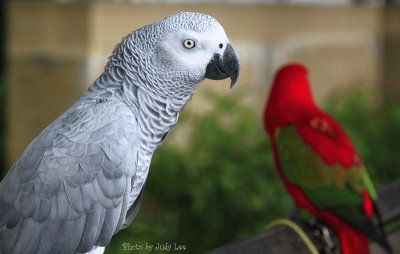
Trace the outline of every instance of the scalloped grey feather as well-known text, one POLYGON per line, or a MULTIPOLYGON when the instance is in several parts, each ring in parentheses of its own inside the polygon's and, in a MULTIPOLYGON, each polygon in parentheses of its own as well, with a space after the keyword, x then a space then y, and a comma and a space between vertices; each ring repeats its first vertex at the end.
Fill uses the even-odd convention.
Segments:
POLYGON ((71 253, 102 252, 115 233, 128 226, 137 214, 152 155, 176 122, 181 111, 204 78, 219 79, 230 77, 234 85, 239 73, 239 62, 220 24, 213 18, 205 14, 182 12, 168 17, 156 23, 148 25, 131 33, 117 45, 107 64, 104 72, 75 104, 39 134, 27 148, 0 184, 0 254, 40 253, 71 253), (181 41, 191 39, 197 45, 192 49, 184 48, 181 41))

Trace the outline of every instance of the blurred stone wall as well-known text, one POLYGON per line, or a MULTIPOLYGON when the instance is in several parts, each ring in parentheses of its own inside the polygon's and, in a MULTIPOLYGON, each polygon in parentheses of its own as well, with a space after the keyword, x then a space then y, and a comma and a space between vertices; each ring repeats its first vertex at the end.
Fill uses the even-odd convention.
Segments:
POLYGON ((223 25, 241 59, 241 74, 238 84, 233 91, 229 91, 229 81, 207 81, 202 84, 199 92, 190 103, 187 110, 209 110, 213 107, 201 96, 205 89, 213 89, 227 96, 236 96, 239 103, 246 103, 255 108, 255 112, 260 115, 272 77, 273 72, 282 64, 291 61, 299 61, 308 66, 311 71, 310 76, 314 93, 319 102, 325 100, 332 91, 337 91, 351 85, 364 84, 379 84, 381 80, 381 6, 304 6, 197 4, 162 4, 95 2, 87 4, 77 3, 62 4, 50 1, 15 1, 11 2, 8 7, 8 35, 7 40, 8 80, 8 164, 14 163, 24 149, 41 130, 72 104, 101 72, 115 44, 128 33, 144 25, 161 19, 169 14, 185 10, 208 13, 218 19, 223 25))
POLYGON ((47 3, 34 3, 24 2, 9 4, 7 25, 7 78, 7 137, 7 163, 14 163, 24 149, 40 131, 69 106, 84 91, 88 81, 87 66, 88 42, 90 35, 88 27, 89 10, 87 6, 77 5, 63 5, 47 3))
POLYGON ((383 90, 386 101, 400 101, 400 5, 387 5, 383 11, 383 42, 383 59, 382 63, 383 71, 382 75, 383 79, 383 90))

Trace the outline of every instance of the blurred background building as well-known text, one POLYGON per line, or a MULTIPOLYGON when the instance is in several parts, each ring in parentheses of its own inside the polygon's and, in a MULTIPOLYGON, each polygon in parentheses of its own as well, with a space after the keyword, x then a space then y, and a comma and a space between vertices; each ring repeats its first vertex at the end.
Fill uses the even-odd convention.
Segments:
MULTIPOLYGON (((151 0, 79 1, 75 0, 41 1, 12 0, 8 3, 6 17, 8 73, 7 77, 8 105, 7 123, 8 155, 6 160, 8 166, 15 161, 26 146, 38 132, 63 111, 80 95, 101 72, 115 44, 128 33, 144 25, 158 20, 170 14, 184 10, 203 12, 216 17, 224 26, 241 59, 242 70, 238 86, 233 92, 242 94, 240 100, 260 109, 264 103, 273 73, 280 65, 292 61, 302 62, 310 68, 312 87, 319 103, 327 98, 330 93, 351 85, 381 85, 387 81, 387 86, 395 86, 399 79, 398 63, 400 36, 398 8, 386 8, 384 1, 316 0, 253 0, 249 1, 235 0, 210 1, 206 0, 151 0)), ((227 82, 206 82, 200 89, 216 89, 228 95, 227 82)), ((189 107, 193 109, 209 109, 200 96, 196 95, 189 107)))
MULTIPOLYGON (((340 98, 353 88, 370 87, 380 95, 378 101, 400 100, 400 14, 399 1, 367 0, 158 0, 94 0, 90 1, 76 0, 11 0, 5 5, 3 0, 0 7, 3 20, 1 44, 3 48, 1 66, 2 83, 3 111, 3 145, 6 149, 2 167, 8 169, 37 134, 76 100, 102 71, 115 45, 128 33, 146 24, 157 21, 170 14, 185 10, 207 13, 215 17, 224 27, 241 60, 241 77, 233 91, 229 91, 229 81, 205 81, 185 110, 202 114, 215 110, 215 105, 207 99, 207 94, 211 91, 223 96, 233 98, 237 103, 250 108, 255 120, 261 129, 261 113, 274 73, 282 64, 295 61, 305 64, 311 72, 310 77, 313 91, 319 103, 328 103, 331 97, 340 98)), ((204 248, 210 248, 222 243, 245 235, 253 230, 248 229, 245 233, 228 234, 220 239, 206 241, 204 248)), ((182 143, 181 135, 188 135, 186 127, 174 129, 170 142, 182 143)), ((259 210, 264 209, 262 201, 255 201, 259 210)), ((371 107, 361 103, 360 107, 371 107)))

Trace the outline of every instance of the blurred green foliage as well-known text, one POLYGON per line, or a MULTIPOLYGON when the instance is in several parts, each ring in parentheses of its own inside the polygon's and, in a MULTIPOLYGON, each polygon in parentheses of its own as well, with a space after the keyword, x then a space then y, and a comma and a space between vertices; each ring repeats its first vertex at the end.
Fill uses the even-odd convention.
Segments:
MULTIPOLYGON (((149 246, 153 247, 151 253, 165 253, 169 251, 156 251, 157 244, 172 244, 169 252, 173 252, 174 244, 185 248, 185 253, 200 253, 249 236, 262 231, 267 224, 274 219, 288 216, 293 208, 292 200, 285 191, 274 169, 270 146, 263 128, 261 117, 235 99, 210 95, 210 103, 215 103, 215 110, 204 115, 184 111, 178 125, 190 123, 194 132, 188 137, 190 144, 188 148, 181 149, 168 140, 177 137, 168 137, 166 142, 157 150, 153 158, 148 180, 140 213, 131 226, 113 238, 111 245, 106 249, 106 253, 127 253, 122 243, 130 243, 131 253, 149 253, 149 246)), ((363 157, 375 184, 379 185, 399 177, 396 163, 400 149, 398 143, 400 132, 400 104, 382 105, 379 94, 375 90, 362 89, 351 92, 346 98, 338 96, 332 98, 325 108, 341 123, 346 130, 363 157)))

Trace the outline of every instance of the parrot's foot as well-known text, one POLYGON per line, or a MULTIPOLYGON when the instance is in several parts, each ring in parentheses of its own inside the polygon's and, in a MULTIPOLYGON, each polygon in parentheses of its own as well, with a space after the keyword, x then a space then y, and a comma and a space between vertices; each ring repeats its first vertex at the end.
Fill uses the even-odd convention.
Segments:
POLYGON ((340 253, 339 248, 340 250, 340 245, 337 237, 333 230, 332 230, 330 226, 326 225, 323 221, 317 220, 306 221, 307 224, 310 228, 311 229, 314 236, 318 241, 322 243, 323 249, 324 250, 320 250, 320 254, 336 254, 340 253))
POLYGON ((292 221, 296 222, 303 230, 304 230, 314 243, 318 250, 322 254, 336 254, 340 253, 340 247, 339 241, 336 235, 330 226, 326 225, 323 221, 314 219, 306 219, 298 213, 293 213, 289 216, 292 221))

